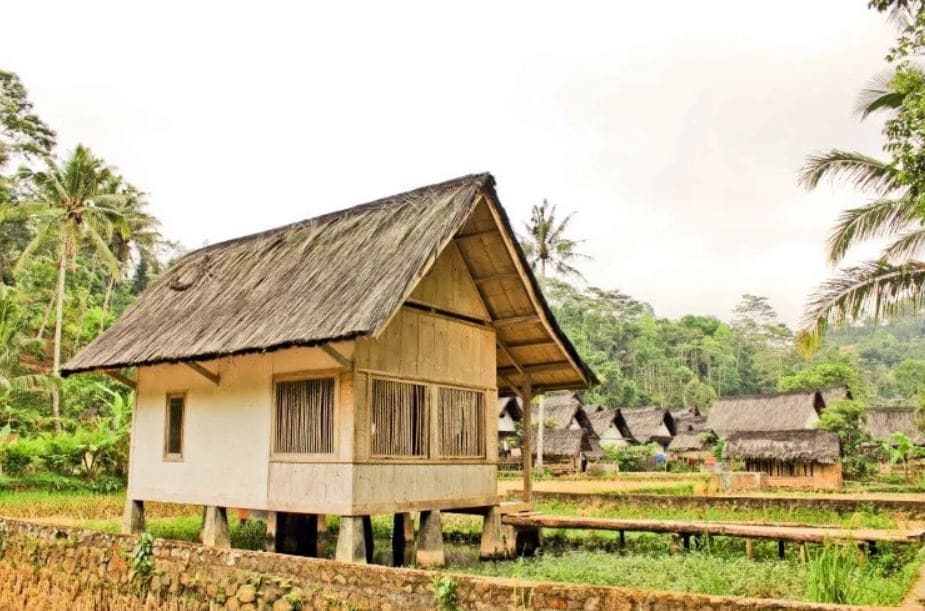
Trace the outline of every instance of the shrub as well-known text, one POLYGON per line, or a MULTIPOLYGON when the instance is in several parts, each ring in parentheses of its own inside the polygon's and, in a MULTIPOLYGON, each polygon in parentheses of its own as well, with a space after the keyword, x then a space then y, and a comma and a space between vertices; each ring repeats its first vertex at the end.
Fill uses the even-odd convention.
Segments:
POLYGON ((14 441, 4 444, 0 450, 0 460, 2 464, 3 473, 7 475, 16 476, 20 475, 26 472, 37 463, 41 452, 41 444, 33 439, 17 439, 14 441))
POLYGON ((618 464, 621 471, 643 471, 647 468, 649 461, 661 449, 655 444, 649 444, 644 446, 635 446, 619 447, 605 446, 604 449, 607 459, 618 464))

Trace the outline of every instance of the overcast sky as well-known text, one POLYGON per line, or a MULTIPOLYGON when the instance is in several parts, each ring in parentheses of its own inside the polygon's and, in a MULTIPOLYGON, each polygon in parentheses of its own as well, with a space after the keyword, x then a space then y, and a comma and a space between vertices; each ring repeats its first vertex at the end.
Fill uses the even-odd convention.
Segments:
POLYGON ((767 295, 787 322, 797 323, 808 292, 831 272, 824 263, 824 240, 839 211, 864 200, 851 190, 826 188, 810 195, 797 188, 795 174, 808 152, 834 147, 880 152, 880 122, 860 122, 852 113, 856 93, 879 69, 895 32, 861 0, 750 2, 464 2, 453 8, 438 2, 303 3, 47 2, 32 0, 5 5, 0 67, 17 72, 28 87, 39 114, 58 131, 63 149, 86 143, 146 192, 167 236, 190 248, 297 220, 461 174, 488 170, 495 175, 503 204, 518 223, 543 196, 575 216, 573 232, 593 260, 581 265, 590 284, 620 289, 653 305, 659 315, 712 314, 727 318, 742 292, 767 295))

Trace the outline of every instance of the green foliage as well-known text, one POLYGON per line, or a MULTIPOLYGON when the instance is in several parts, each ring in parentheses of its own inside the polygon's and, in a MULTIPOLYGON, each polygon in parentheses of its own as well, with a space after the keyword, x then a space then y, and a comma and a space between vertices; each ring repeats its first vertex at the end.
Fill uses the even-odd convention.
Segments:
POLYGON ((435 576, 432 581, 435 604, 440 611, 456 611, 458 608, 457 583, 451 576, 435 576))
POLYGON ((651 460, 661 449, 657 444, 651 444, 621 447, 605 446, 603 448, 606 457, 608 461, 616 463, 619 467, 620 471, 631 472, 638 472, 648 470, 649 464, 651 460))
POLYGON ((131 553, 130 562, 130 579, 134 587, 139 591, 143 593, 147 592, 153 575, 155 566, 153 554, 153 547, 154 537, 148 533, 143 533, 139 538, 138 542, 131 553))
POLYGON ((871 441, 865 429, 867 409, 863 402, 852 400, 844 400, 827 407, 820 419, 819 428, 836 433, 840 439, 842 460, 842 468, 846 477, 861 480, 869 478, 876 468, 875 461, 871 455, 864 450, 863 446, 871 441))
POLYGON ((863 395, 864 391, 857 368, 846 362, 823 362, 781 378, 779 389, 783 391, 802 390, 818 390, 841 386, 846 387, 855 395, 863 395))

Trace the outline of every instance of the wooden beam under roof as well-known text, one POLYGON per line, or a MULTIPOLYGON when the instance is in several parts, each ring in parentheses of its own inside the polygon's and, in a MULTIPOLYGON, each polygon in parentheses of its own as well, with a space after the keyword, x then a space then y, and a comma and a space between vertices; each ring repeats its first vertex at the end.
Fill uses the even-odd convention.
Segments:
POLYGON ((214 373, 198 363, 193 361, 184 361, 183 364, 184 364, 217 386, 220 384, 220 374, 214 373))
POLYGON ((512 317, 495 319, 491 323, 496 327, 503 327, 521 324, 536 323, 540 322, 540 317, 535 314, 530 315, 514 316, 512 317))
POLYGON ((557 347, 557 344, 548 338, 542 338, 544 339, 532 340, 527 340, 516 342, 509 342, 505 345, 509 349, 529 348, 550 347, 557 347))
POLYGON ((119 372, 114 370, 103 370, 103 373, 112 378, 118 382, 134 390, 138 389, 137 388, 137 382, 128 377, 123 375, 119 372))
POLYGON ((352 362, 331 346, 328 344, 321 344, 319 347, 329 356, 335 360, 341 367, 348 369, 352 368, 352 362))
POLYGON ((479 238, 492 235, 497 235, 499 232, 497 228, 491 228, 493 229, 477 231, 465 234, 459 234, 454 238, 459 241, 476 238, 479 238))
POLYGON ((556 361, 542 364, 521 366, 519 368, 511 367, 507 367, 498 369, 498 375, 501 376, 532 374, 543 373, 553 371, 557 371, 572 367, 571 361, 556 361))
POLYGON ((515 272, 511 272, 507 273, 502 273, 479 277, 474 277, 473 280, 477 286, 493 281, 497 281, 511 279, 520 280, 520 275, 515 272))

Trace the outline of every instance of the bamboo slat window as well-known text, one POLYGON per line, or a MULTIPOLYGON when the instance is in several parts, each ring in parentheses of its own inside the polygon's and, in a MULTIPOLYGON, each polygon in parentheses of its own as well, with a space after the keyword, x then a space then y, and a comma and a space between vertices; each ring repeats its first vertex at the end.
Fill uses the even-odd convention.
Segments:
POLYGON ((185 410, 185 395, 181 394, 174 394, 167 397, 166 413, 165 442, 164 454, 166 458, 173 459, 182 459, 183 447, 183 434, 185 410))
POLYGON ((485 443, 484 420, 484 396, 483 392, 442 387, 439 390, 438 408, 439 425, 440 454, 444 457, 460 458, 467 457, 472 458, 484 456, 485 443))
POLYGON ((277 382, 274 442, 274 452, 286 454, 332 454, 334 450, 334 403, 335 381, 333 377, 277 382))
POLYGON ((428 416, 429 407, 428 389, 425 385, 374 378, 371 391, 370 419, 371 455, 378 457, 403 457, 426 458, 428 454, 429 421, 428 416))

